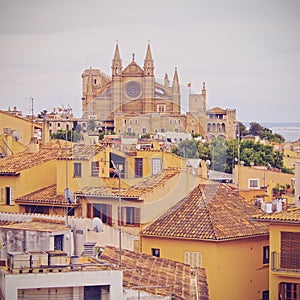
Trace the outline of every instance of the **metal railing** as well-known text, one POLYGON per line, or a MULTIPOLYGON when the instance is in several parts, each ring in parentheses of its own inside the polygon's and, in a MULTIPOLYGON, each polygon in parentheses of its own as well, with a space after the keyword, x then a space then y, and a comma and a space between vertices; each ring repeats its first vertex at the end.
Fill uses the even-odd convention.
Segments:
POLYGON ((291 252, 285 253, 273 251, 271 254, 271 270, 275 271, 294 272, 300 272, 300 251, 296 252, 291 252))

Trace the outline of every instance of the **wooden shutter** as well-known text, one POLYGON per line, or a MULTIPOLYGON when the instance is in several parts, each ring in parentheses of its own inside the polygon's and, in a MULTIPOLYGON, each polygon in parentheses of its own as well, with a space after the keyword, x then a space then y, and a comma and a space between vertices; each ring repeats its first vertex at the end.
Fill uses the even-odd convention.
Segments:
POLYGON ((109 204, 107 206, 107 224, 111 226, 112 226, 112 206, 113 205, 109 204))
POLYGON ((87 210, 86 214, 87 218, 92 218, 92 207, 91 203, 87 203, 87 210))
POLYGON ((2 187, 0 189, 0 204, 5 204, 5 189, 6 188, 2 187))
POLYGON ((281 261, 280 266, 281 268, 294 269, 300 269, 300 232, 281 232, 281 261))
POLYGON ((135 225, 139 226, 140 225, 141 215, 140 217, 141 211, 141 209, 139 208, 135 208, 134 211, 134 221, 135 225))
MULTIPOLYGON (((124 225, 126 224, 126 207, 122 207, 121 210, 121 224, 124 225)), ((118 217, 119 219, 119 214, 118 217)), ((120 220, 119 221, 120 223, 120 220)))
POLYGON ((15 198, 14 193, 15 191, 13 187, 11 187, 10 190, 10 205, 14 205, 15 203, 15 198))

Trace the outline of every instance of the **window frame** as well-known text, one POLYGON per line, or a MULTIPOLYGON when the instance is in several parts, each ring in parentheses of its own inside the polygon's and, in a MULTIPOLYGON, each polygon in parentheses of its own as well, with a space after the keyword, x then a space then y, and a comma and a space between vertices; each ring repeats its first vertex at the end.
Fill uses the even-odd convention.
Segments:
POLYGON ((269 264, 270 262, 270 247, 268 246, 263 246, 263 264, 269 264))
POLYGON ((78 178, 82 177, 82 164, 78 162, 74 162, 73 165, 73 176, 74 178, 78 178))
POLYGON ((260 187, 260 183, 258 178, 249 178, 248 181, 248 188, 253 189, 259 189, 260 187), (256 184, 257 185, 253 186, 250 184, 253 183, 256 182, 256 184))

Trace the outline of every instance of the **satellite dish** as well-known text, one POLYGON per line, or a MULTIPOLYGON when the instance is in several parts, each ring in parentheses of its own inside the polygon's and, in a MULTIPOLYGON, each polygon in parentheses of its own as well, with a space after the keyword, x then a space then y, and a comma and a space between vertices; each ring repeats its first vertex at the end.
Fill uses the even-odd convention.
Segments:
POLYGON ((96 217, 94 217, 92 221, 92 226, 94 231, 97 232, 103 232, 103 223, 100 218, 96 217))
POLYGON ((65 188, 64 192, 64 196, 66 200, 69 204, 73 204, 74 202, 74 195, 72 191, 70 190, 72 189, 66 188, 65 188))
POLYGON ((12 133, 12 137, 17 141, 20 139, 20 135, 18 131, 14 130, 12 133))

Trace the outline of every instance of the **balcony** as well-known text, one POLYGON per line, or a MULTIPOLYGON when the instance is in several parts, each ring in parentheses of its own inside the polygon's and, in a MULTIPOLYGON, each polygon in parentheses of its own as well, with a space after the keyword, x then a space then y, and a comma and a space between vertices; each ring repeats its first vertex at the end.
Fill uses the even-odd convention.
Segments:
POLYGON ((275 251, 271 253, 271 270, 273 271, 280 272, 299 273, 300 271, 300 251, 290 252, 286 253, 278 252, 275 251))

